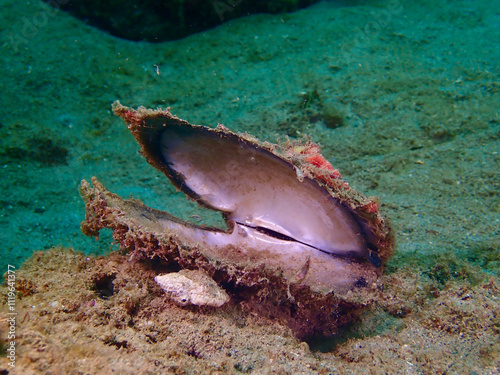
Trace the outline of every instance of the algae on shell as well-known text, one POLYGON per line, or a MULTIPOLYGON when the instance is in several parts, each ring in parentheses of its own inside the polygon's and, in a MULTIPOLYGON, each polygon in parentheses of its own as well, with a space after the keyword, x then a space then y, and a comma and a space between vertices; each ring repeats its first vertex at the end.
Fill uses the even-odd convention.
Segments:
POLYGON ((190 124, 171 115, 169 111, 140 108, 136 111, 115 102, 112 110, 124 119, 141 146, 141 152, 151 164, 162 171, 181 190, 200 204, 223 212, 228 229, 209 228, 184 222, 167 213, 147 207, 137 200, 124 200, 108 191, 93 177, 91 186, 84 180, 81 185, 81 193, 86 203, 86 218, 82 225, 83 233, 96 236, 101 228, 113 229, 113 238, 132 252, 134 259, 152 258, 159 266, 203 272, 224 288, 234 303, 244 303, 264 316, 277 318, 286 322, 299 337, 337 332, 338 328, 356 318, 364 306, 371 302, 384 261, 392 254, 394 243, 388 224, 380 213, 378 202, 353 190, 321 155, 318 146, 312 143, 287 142, 278 152, 278 146, 259 142, 251 136, 232 133, 222 125, 214 129, 190 124), (226 176, 229 167, 232 176, 226 176))

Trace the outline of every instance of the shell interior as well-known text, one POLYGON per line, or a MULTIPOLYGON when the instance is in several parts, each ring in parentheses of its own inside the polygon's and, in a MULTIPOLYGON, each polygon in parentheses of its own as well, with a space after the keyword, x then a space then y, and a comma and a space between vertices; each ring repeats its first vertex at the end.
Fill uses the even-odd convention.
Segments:
POLYGON ((258 231, 268 236, 287 241, 295 241, 332 255, 362 260, 367 258, 368 252, 359 223, 352 214, 315 181, 307 177, 299 179, 293 165, 261 147, 233 134, 223 133, 199 126, 188 127, 169 123, 159 134, 160 141, 157 146, 161 149, 161 156, 156 148, 155 154, 160 157, 171 178, 180 189, 199 202, 211 208, 224 212, 229 228, 235 224, 258 231))
MULTIPOLYGON (((164 173, 176 187, 203 206, 222 212, 227 225, 227 230, 189 224, 167 214, 143 207, 132 202, 134 223, 163 239, 173 238, 185 248, 198 249, 206 258, 221 264, 231 264, 243 270, 262 265, 273 272, 281 273, 288 282, 299 283, 321 293, 346 293, 355 288, 372 284, 381 272, 381 265, 393 253, 394 243, 390 228, 380 213, 378 201, 367 198, 350 187, 321 155, 317 145, 290 141, 280 147, 267 143, 263 143, 246 134, 236 134, 221 126, 214 129, 189 123, 176 117, 167 110, 150 110, 140 106, 136 111, 117 102, 113 106, 114 113, 123 118, 141 147, 140 151, 149 163, 164 173), (318 161, 327 167, 316 167, 318 161)), ((122 210, 129 211, 120 203, 122 210)))

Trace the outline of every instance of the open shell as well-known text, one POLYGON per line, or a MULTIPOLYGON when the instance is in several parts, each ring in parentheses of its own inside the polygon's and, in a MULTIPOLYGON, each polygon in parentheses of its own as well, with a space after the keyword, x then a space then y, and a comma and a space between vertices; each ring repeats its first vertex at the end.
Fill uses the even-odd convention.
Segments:
POLYGON ((374 286, 383 264, 392 253, 394 245, 390 230, 380 213, 378 201, 363 196, 352 189, 320 154, 319 147, 311 142, 287 141, 280 146, 260 142, 248 135, 233 133, 221 125, 215 129, 191 124, 174 116, 167 110, 130 109, 117 102, 113 104, 113 112, 124 119, 149 163, 163 172, 175 186, 202 205, 223 212, 228 229, 209 228, 184 222, 167 213, 149 208, 134 200, 124 200, 109 192, 94 178, 92 188, 86 181, 82 181, 81 192, 87 203, 87 214, 82 226, 84 233, 95 236, 103 226, 113 229, 115 239, 138 255, 176 264, 183 268, 203 270, 223 286, 235 301, 245 301, 245 305, 271 316, 285 319, 299 336, 335 332, 337 326, 348 322, 369 299, 369 292, 374 286), (328 316, 335 311, 335 319, 328 316))

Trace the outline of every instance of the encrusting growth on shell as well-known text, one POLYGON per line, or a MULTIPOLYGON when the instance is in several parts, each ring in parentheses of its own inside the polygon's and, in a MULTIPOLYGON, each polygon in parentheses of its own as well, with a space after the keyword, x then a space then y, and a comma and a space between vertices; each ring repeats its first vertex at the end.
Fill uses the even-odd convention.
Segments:
POLYGON ((201 306, 222 306, 229 299, 262 316, 281 320, 288 324, 298 337, 336 333, 339 327, 354 320, 365 306, 371 302, 383 264, 392 254, 394 243, 389 227, 380 213, 378 201, 359 194, 342 179, 339 172, 321 155, 319 147, 310 141, 302 142, 288 140, 279 146, 261 142, 246 134, 237 134, 220 125, 215 129, 190 124, 174 116, 167 110, 130 109, 116 102, 113 106, 114 113, 123 118, 141 147, 141 152, 148 162, 166 175, 174 185, 200 204, 222 212, 228 229, 209 228, 184 222, 165 212, 150 208, 133 199, 124 200, 108 191, 93 177, 91 185, 84 180, 81 185, 81 194, 86 203, 86 217, 81 228, 86 235, 97 236, 100 229, 109 227, 113 232, 113 238, 132 253, 132 258, 139 261, 149 257, 161 270, 166 267, 182 269, 181 273, 157 276, 156 280, 173 300, 182 305, 189 303, 201 306), (205 277, 213 279, 213 285, 205 277))

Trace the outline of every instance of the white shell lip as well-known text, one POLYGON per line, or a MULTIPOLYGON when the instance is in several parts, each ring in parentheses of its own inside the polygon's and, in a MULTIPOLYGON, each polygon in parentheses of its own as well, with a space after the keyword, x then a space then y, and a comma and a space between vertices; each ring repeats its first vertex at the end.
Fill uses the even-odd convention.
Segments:
POLYGON ((235 134, 222 127, 215 129, 190 124, 170 114, 168 110, 148 110, 142 107, 136 111, 115 102, 112 110, 127 122, 130 130, 141 146, 141 152, 150 164, 162 171, 179 189, 202 205, 224 212, 229 231, 187 224, 160 211, 138 206, 133 209, 141 213, 144 227, 156 228, 153 233, 158 236, 173 235, 186 246, 199 248, 209 258, 223 262, 229 262, 243 268, 260 263, 281 271, 288 281, 301 283, 320 293, 345 292, 358 286, 372 285, 381 271, 380 265, 392 254, 394 243, 388 226, 381 215, 378 202, 354 191, 319 153, 317 145, 288 142, 281 154, 277 152, 277 146, 260 142, 247 135, 235 134))
POLYGON ((324 252, 340 256, 350 256, 358 258, 366 258, 367 254, 366 246, 358 224, 349 211, 344 208, 323 188, 310 178, 298 179, 294 167, 266 150, 246 143, 243 139, 235 137, 220 137, 202 127, 190 128, 179 126, 169 126, 161 134, 161 152, 167 168, 181 180, 181 188, 213 209, 226 212, 226 219, 248 227, 257 228, 285 236, 324 252))
POLYGON ((176 233, 177 238, 186 245, 203 249, 203 253, 213 259, 233 263, 246 268, 260 264, 264 264, 268 267, 280 270, 289 282, 297 282, 310 286, 313 291, 324 293, 334 291, 338 293, 345 293, 359 285, 371 285, 376 281, 378 274, 376 268, 367 262, 360 263, 350 258, 336 257, 299 242, 285 240, 273 237, 249 227, 235 224, 229 233, 197 227, 185 227, 168 219, 156 219, 167 233, 176 233))

